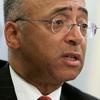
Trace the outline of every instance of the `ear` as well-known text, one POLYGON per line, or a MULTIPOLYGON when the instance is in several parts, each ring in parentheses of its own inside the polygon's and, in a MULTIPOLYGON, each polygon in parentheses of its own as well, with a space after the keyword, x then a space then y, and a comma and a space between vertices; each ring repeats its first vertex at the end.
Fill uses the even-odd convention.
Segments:
POLYGON ((19 36, 18 38, 19 34, 19 29, 17 24, 11 21, 9 21, 5 23, 5 36, 6 42, 9 48, 16 49, 18 49, 20 47, 19 42, 19 36))

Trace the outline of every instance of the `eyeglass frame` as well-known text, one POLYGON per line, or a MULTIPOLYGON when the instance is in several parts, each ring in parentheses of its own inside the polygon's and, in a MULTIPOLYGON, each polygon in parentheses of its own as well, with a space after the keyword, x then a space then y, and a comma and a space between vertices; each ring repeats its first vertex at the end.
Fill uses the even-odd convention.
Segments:
MULTIPOLYGON (((53 33, 57 33, 53 30, 53 23, 54 23, 54 20, 52 19, 52 20, 48 20, 48 19, 42 19, 42 20, 32 20, 27 18, 21 18, 21 17, 17 18, 15 20, 12 20, 13 22, 17 22, 17 21, 27 21, 31 23, 34 23, 34 22, 44 22, 44 23, 52 23, 51 25, 51 29, 53 33)), ((77 27, 81 27, 81 25, 86 25, 88 30, 90 27, 88 26, 88 23, 82 23, 82 24, 80 24, 78 23, 78 24, 66 24, 70 26, 70 28, 68 29, 67 34, 70 32, 74 26, 76 26, 77 25, 77 27)), ((93 32, 91 33, 92 34, 90 37, 93 37, 96 34, 97 29, 100 29, 100 28, 97 27, 96 24, 88 22, 91 24, 92 27, 92 31, 94 31, 94 35, 93 32), (94 28, 95 28, 95 29, 94 28), (93 29, 94 29, 94 30, 93 29)), ((83 32, 80 31, 81 33, 83 32)), ((81 30, 80 28, 79 30, 81 30)), ((86 34, 88 33, 88 32, 86 34)), ((68 27, 67 27, 68 28, 68 27)))

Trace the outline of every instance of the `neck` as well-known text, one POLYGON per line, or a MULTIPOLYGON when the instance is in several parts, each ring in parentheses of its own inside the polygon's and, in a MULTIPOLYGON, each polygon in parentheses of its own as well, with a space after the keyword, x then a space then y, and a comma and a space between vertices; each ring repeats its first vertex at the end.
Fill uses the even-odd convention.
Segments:
POLYGON ((23 73, 19 71, 26 69, 25 68, 23 69, 19 69, 23 67, 21 67, 19 68, 14 66, 17 66, 12 63, 10 63, 11 66, 16 73, 27 82, 31 84, 37 88, 41 93, 41 94, 46 95, 50 94, 51 93, 60 87, 63 83, 59 82, 54 82, 54 81, 50 79, 51 80, 47 81, 49 78, 47 80, 47 76, 45 80, 41 77, 42 78, 36 77, 36 75, 31 75, 32 71, 31 73, 26 73, 26 71, 23 71, 23 73))
POLYGON ((22 78, 27 82, 31 84, 37 88, 38 88, 40 92, 44 95, 47 95, 51 93, 60 87, 63 83, 60 81, 55 80, 57 79, 51 79, 53 78, 49 77, 49 75, 39 74, 41 73, 40 70, 36 69, 36 66, 34 70, 33 64, 29 63, 31 64, 28 63, 27 65, 26 61, 17 60, 13 59, 9 59, 9 62, 14 71, 22 78), (17 61, 19 62, 16 62, 17 61), (30 67, 31 66, 33 67, 30 67))
POLYGON ((61 84, 44 84, 36 82, 35 84, 35 82, 31 84, 38 88, 38 90, 42 93, 40 94, 47 95, 48 95, 57 89, 61 86, 63 85, 61 84))

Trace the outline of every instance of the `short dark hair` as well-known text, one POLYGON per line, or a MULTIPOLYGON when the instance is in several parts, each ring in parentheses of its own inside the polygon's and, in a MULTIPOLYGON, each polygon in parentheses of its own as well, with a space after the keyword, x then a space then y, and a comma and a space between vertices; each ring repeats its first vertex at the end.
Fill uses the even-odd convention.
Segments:
POLYGON ((4 0, 4 15, 5 21, 9 20, 13 20, 17 18, 17 17, 22 15, 23 13, 20 11, 22 2, 24 0, 4 0))

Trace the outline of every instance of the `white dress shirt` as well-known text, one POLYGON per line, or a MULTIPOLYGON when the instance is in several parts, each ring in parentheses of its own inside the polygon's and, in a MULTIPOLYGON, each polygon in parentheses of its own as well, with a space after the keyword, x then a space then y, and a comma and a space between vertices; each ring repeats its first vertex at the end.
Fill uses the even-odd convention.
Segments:
MULTIPOLYGON (((42 96, 41 92, 34 86, 30 84, 23 79, 10 67, 10 71, 12 80, 14 85, 15 92, 18 100, 36 100, 41 96, 42 96)), ((61 88, 62 87, 59 88, 50 94, 48 96, 53 100, 60 100, 61 88)))

